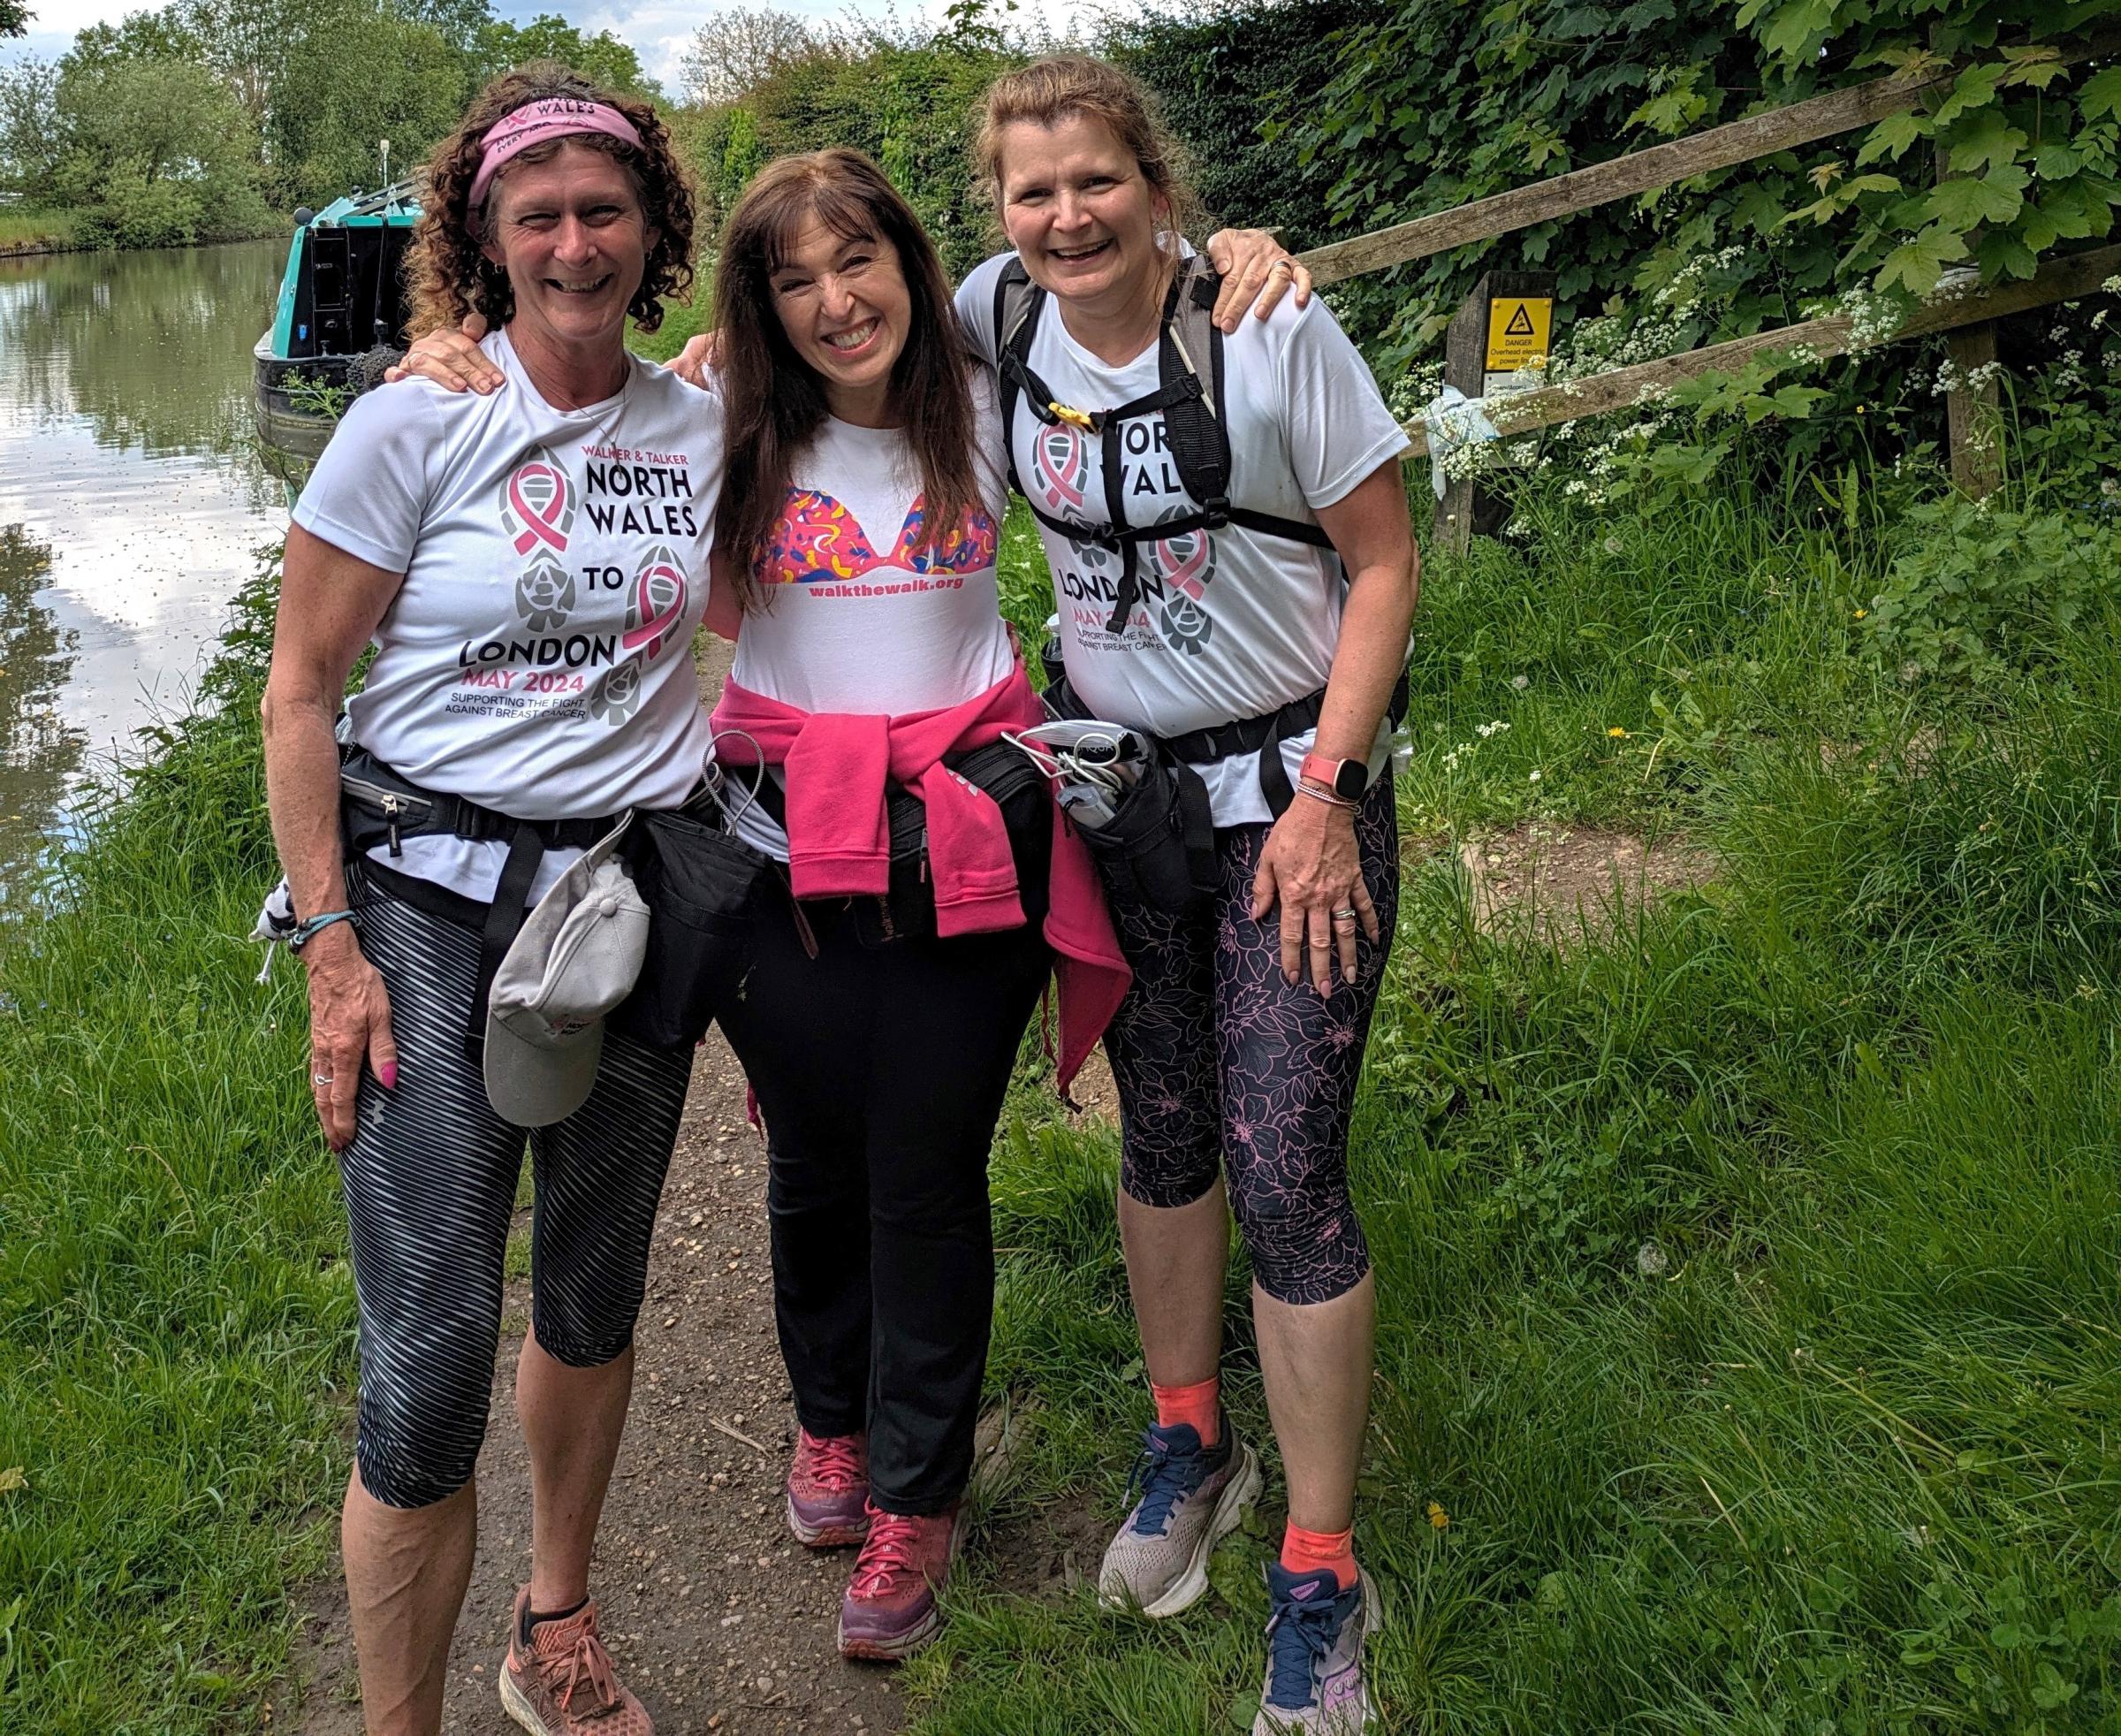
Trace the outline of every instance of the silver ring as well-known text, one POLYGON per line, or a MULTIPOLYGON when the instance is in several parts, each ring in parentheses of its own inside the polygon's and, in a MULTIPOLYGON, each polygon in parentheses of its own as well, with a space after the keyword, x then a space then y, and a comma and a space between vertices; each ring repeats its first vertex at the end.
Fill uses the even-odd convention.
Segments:
POLYGON ((1357 920, 1358 912, 1351 907, 1334 910, 1330 913, 1333 920, 1337 923, 1343 922, 1353 922, 1357 920))
POLYGON ((312 1073, 313 1085, 329 1085, 334 1082, 333 1076, 312 1073))

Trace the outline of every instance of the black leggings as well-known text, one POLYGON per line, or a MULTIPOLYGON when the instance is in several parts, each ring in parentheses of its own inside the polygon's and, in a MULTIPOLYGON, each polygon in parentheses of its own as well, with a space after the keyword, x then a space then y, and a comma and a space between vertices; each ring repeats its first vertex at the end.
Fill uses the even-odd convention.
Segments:
POLYGON ((1019 1043, 1050 969, 1050 953, 1035 926, 957 939, 906 938, 865 946, 847 905, 806 903, 819 951, 812 959, 801 946, 785 897, 776 895, 758 920, 756 957, 739 1002, 719 1020, 756 1093, 769 1137, 769 1207, 778 1329, 802 1427, 821 1438, 868 1430, 871 1498, 880 1510, 908 1515, 940 1512, 959 1500, 969 1478, 992 1317, 994 1271, 986 1172, 989 1151, 1019 1043))
POLYGON ((357 1133, 339 1158, 359 1306, 361 1378, 355 1451, 364 1489, 384 1504, 411 1509, 446 1498, 468 1481, 485 1431, 502 1306, 506 1246, 526 1139, 532 1154, 536 1190, 531 1249, 534 1334, 547 1353, 568 1367, 601 1367, 628 1348, 643 1293, 653 1225, 688 1085, 690 1052, 652 1049, 608 1031, 595 1088, 574 1115, 527 1133, 495 1114, 463 1039, 477 980, 481 933, 392 895, 374 870, 355 898, 361 948, 384 980, 399 1057, 398 1088, 386 1093, 365 1068, 359 1089, 357 1133))

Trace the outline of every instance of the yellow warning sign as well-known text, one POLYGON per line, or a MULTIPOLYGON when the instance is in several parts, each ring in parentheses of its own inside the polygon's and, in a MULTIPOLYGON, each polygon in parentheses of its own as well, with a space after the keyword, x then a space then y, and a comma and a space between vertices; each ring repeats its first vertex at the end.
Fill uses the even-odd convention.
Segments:
POLYGON ((1533 358, 1548 354, 1552 329, 1552 300, 1545 297, 1497 297, 1490 301, 1486 367, 1490 371, 1511 372, 1520 368, 1533 358))

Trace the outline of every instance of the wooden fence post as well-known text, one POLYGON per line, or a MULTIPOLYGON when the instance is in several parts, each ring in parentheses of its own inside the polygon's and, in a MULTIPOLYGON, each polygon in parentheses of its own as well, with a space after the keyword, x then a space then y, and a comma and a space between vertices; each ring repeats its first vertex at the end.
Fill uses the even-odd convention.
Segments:
MULTIPOLYGON (((1443 384, 1456 387, 1472 400, 1483 396, 1489 298, 1488 278, 1484 276, 1462 304, 1446 331, 1443 384)), ((1460 554, 1469 550, 1472 527, 1474 485, 1471 478, 1447 479, 1445 492, 1438 503, 1433 524, 1433 540, 1441 547, 1460 554)))
MULTIPOLYGON (((1976 499, 1984 498, 2000 485, 2002 423, 1996 324, 1985 322, 1951 331, 1946 337, 1946 351, 1952 380, 1947 394, 1947 427, 1950 471, 1955 487, 1976 499)), ((1947 146, 1940 140, 1935 147, 1935 178, 1939 183, 1953 178, 1947 146)), ((1967 237, 1970 248, 1979 247, 1980 231, 1967 237)), ((1933 27, 1933 44, 1938 34, 1933 27)))
MULTIPOLYGON (((1538 357, 1542 367, 1552 345, 1555 274, 1549 272, 1491 272, 1481 278, 1447 329, 1443 383, 1484 402, 1492 418, 1499 400, 1523 388, 1518 372, 1538 357)), ((1492 531, 1503 514, 1496 497, 1469 479, 1448 480, 1433 523, 1433 541, 1456 552, 1466 552, 1474 530, 1492 531)))

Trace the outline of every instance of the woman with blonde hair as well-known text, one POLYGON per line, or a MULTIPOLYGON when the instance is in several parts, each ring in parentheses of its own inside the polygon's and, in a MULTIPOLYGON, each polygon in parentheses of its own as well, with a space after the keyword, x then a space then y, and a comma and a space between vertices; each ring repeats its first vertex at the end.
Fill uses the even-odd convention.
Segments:
POLYGON ((1252 1306, 1267 1406, 1289 1485, 1289 1525, 1268 1576, 1273 1612, 1258 1736, 1296 1731, 1355 1736, 1372 1716, 1361 1656, 1376 1596, 1352 1553, 1353 1503, 1372 1370, 1373 1278, 1346 1174, 1349 1114, 1395 915, 1398 874, 1387 714, 1402 673, 1416 594, 1416 557, 1398 461, 1409 445, 1362 360, 1322 303, 1288 302, 1226 334, 1206 318, 1218 286, 1173 240, 1191 204, 1175 147, 1137 81, 1098 60, 1063 55, 1002 76, 986 93, 975 149, 1014 252, 982 265, 958 291, 958 310, 976 348, 1000 373, 1009 470, 1038 519, 1055 583, 1065 676, 1048 701, 1154 738, 1186 848, 1163 872, 1123 852, 1099 854, 1133 983, 1106 1037, 1122 1108, 1120 1228, 1156 1412, 1137 1472, 1142 1495, 1106 1554, 1099 1589, 1108 1603, 1167 1618, 1205 1592, 1207 1556, 1260 1489, 1260 1469, 1220 1402, 1219 1368, 1228 1217, 1233 1208, 1252 1262, 1252 1306))

